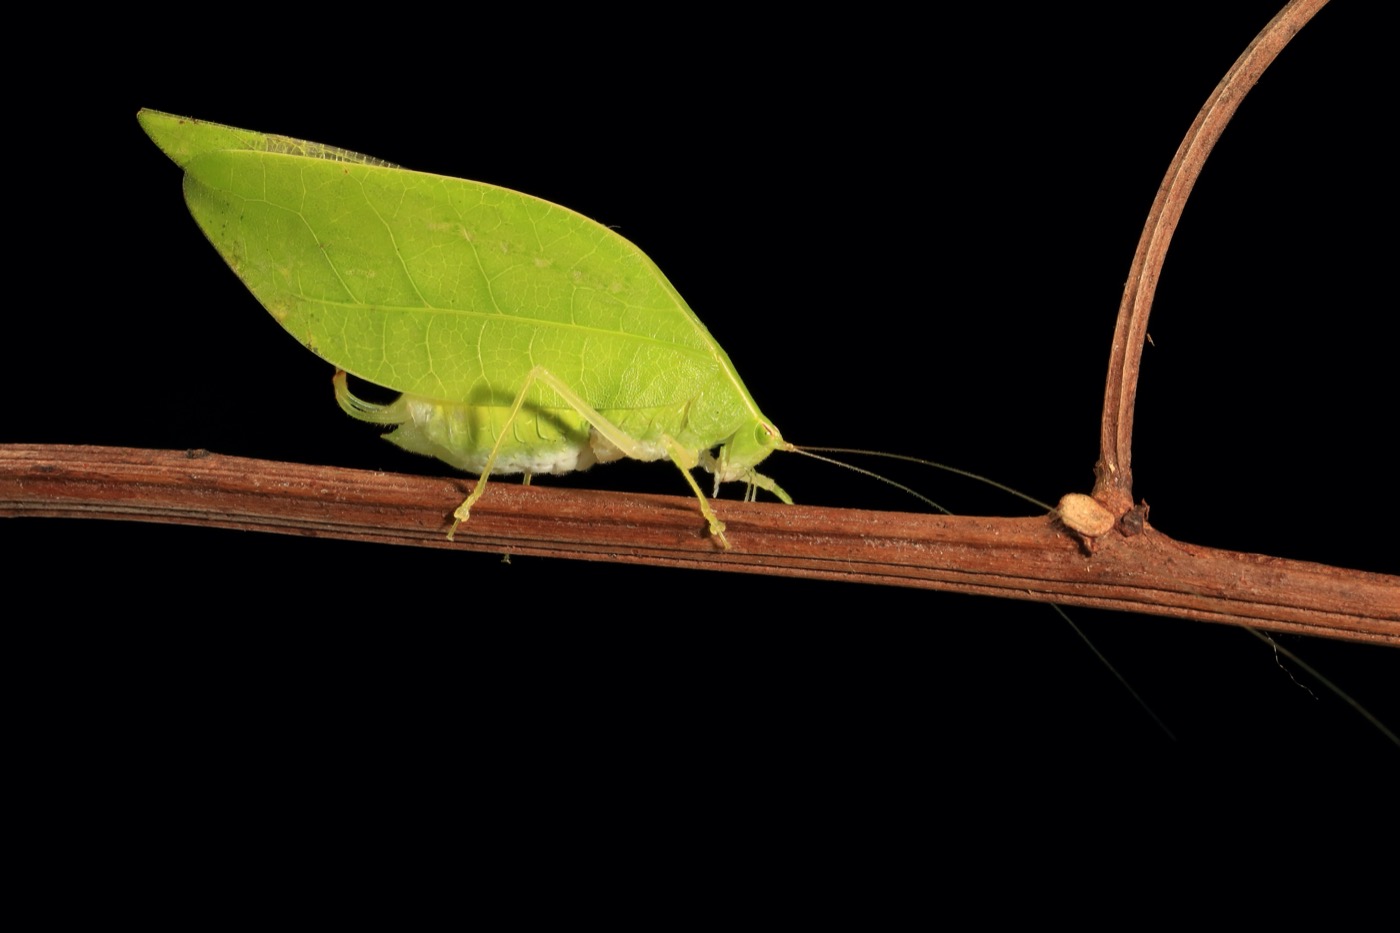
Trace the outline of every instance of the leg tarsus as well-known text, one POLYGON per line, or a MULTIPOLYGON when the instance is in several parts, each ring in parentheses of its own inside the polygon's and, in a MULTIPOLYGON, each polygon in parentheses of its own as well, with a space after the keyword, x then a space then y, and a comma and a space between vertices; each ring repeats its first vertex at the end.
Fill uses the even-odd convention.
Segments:
POLYGON ((480 497, 485 485, 484 478, 479 479, 476 486, 466 499, 457 508, 453 514, 453 522, 447 536, 449 540, 453 539, 458 528, 469 520, 471 507, 480 497))

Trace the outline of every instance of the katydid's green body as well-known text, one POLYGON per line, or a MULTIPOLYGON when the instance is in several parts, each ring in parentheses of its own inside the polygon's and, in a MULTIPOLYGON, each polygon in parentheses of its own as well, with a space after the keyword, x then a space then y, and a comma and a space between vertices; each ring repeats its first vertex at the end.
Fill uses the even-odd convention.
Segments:
POLYGON ((753 470, 771 451, 789 447, 746 390, 728 357, 656 266, 637 247, 604 226, 552 203, 491 185, 410 171, 345 150, 147 111, 138 116, 151 138, 185 171, 185 197, 194 217, 221 255, 278 322, 303 345, 347 373, 403 394, 391 405, 373 405, 355 397, 338 374, 335 391, 342 408, 359 419, 398 426, 389 440, 483 477, 455 517, 463 522, 491 472, 562 473, 625 456, 646 460, 670 458, 684 471, 721 543, 723 527, 687 470, 701 464, 721 482, 741 480, 791 501, 775 483, 753 470))

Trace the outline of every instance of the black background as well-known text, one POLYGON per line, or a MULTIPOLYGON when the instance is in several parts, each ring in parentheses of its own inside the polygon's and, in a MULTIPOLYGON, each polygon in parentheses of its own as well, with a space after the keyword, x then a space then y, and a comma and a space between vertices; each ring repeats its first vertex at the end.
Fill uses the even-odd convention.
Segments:
MULTIPOLYGON (((1273 6, 1172 3, 1172 20, 1144 11, 959 14, 932 32, 895 20, 758 24, 700 21, 626 35, 588 23, 446 21, 437 28, 251 25, 135 31, 80 96, 21 103, 22 223, 37 246, 13 267, 2 439, 160 447, 441 475, 447 468, 400 452, 336 410, 327 366, 286 337, 204 242, 182 203, 179 172, 140 132, 140 106, 343 146, 412 168, 492 182, 556 201, 614 227, 651 254, 728 352, 762 407, 794 443, 875 448, 934 459, 986 474, 1047 500, 1091 488, 1105 365, 1123 279, 1157 182, 1197 108, 1273 6)), ((652 787, 823 794, 836 774, 913 786, 1007 753, 1058 769, 1089 755, 1299 756, 1384 749, 1379 735, 1323 689, 1297 687, 1266 647, 1236 628, 1079 610, 1073 617, 1181 738, 1170 744, 1047 607, 922 592, 478 555, 104 522, 0 522, 12 589, 27 594, 40 706, 60 710, 74 740, 119 761, 169 754, 201 776, 230 765, 254 784, 265 771, 414 776, 505 775, 546 789, 559 775, 627 773, 652 787)), ((1327 8, 1263 78, 1213 155, 1178 231, 1153 314, 1136 416, 1135 487, 1159 529, 1183 541, 1396 573, 1393 434, 1395 317, 1387 285, 1393 260, 1367 222, 1395 208, 1365 9, 1327 8)), ((1283 639, 1396 729, 1398 655, 1391 649, 1283 639)), ((765 469, 804 503, 912 509, 864 479, 776 455, 765 469)), ((897 469, 890 472, 961 513, 1024 514, 1019 505, 945 474, 897 469)), ((555 483, 687 494, 667 465, 621 464, 555 483)))

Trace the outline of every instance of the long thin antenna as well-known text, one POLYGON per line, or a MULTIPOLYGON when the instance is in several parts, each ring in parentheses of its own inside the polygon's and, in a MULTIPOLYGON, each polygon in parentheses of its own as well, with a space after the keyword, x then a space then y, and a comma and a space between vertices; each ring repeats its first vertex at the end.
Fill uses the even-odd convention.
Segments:
POLYGON ((941 463, 911 456, 863 449, 824 447, 799 447, 794 445, 788 449, 874 478, 905 491, 946 514, 954 513, 905 486, 873 472, 836 460, 818 455, 818 452, 845 455, 862 455, 912 463, 940 470, 974 480, 1007 493, 1047 511, 1053 511, 1052 506, 1013 488, 979 474, 941 463))
POLYGON ((1328 679, 1294 653, 1269 636, 1250 626, 1243 626, 1249 633, 1272 647, 1276 653, 1283 654, 1336 696, 1350 706, 1389 740, 1393 744, 1400 748, 1400 738, 1374 715, 1328 679))

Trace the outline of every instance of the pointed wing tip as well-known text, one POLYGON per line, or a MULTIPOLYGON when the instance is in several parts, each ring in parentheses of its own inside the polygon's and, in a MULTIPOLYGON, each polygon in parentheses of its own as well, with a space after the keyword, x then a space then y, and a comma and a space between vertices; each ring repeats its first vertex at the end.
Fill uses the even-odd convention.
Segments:
POLYGON ((167 113, 144 107, 137 115, 138 121, 147 134, 165 154, 182 167, 198 156, 217 150, 266 148, 264 135, 225 125, 167 113))
POLYGON ((197 129, 200 125, 199 121, 144 107, 137 113, 137 118, 142 128, 155 144, 176 163, 182 166, 199 152, 192 143, 197 129))

